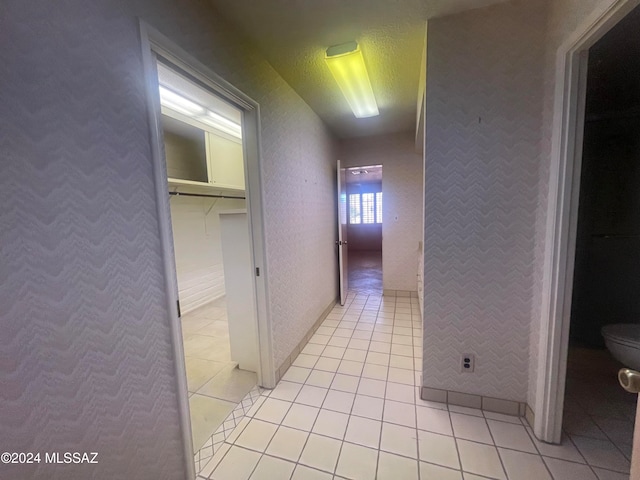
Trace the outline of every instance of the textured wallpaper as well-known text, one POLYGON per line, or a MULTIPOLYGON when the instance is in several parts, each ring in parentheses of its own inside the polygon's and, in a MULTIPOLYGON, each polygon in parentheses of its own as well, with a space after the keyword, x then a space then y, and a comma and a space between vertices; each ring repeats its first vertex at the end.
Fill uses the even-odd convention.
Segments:
POLYGON ((539 174, 539 189, 536 218, 534 285, 534 296, 531 327, 529 385, 528 403, 535 411, 537 394, 538 356, 540 341, 540 323, 542 316, 548 314, 541 305, 544 269, 544 259, 547 246, 545 242, 548 211, 548 201, 551 155, 552 129, 556 75, 556 62, 558 49, 581 24, 591 15, 602 13, 613 4, 615 0, 549 0, 547 27, 547 32, 545 37, 543 119, 541 141, 541 158, 539 174))
POLYGON ((333 140, 321 122, 283 80, 219 19, 206 1, 149 0, 43 1, 5 0, 0 11, 0 150, 0 248, 0 434, 3 451, 99 451, 98 466, 0 466, 0 478, 33 479, 131 479, 176 480, 184 477, 184 461, 178 421, 176 386, 162 268, 137 15, 143 18, 259 102, 261 106, 268 264, 272 278, 269 304, 273 321, 276 361, 285 357, 336 294, 333 191, 333 140))
POLYGON ((270 277, 269 290, 269 306, 273 327, 275 365, 279 366, 298 344, 321 314, 337 296, 337 258, 335 250, 336 226, 334 200, 335 140, 321 120, 250 44, 238 36, 238 31, 209 11, 210 5, 206 0, 192 1, 200 6, 199 15, 171 15, 158 9, 152 0, 138 3, 137 14, 166 35, 178 28, 172 37, 179 45, 260 104, 262 130, 261 134, 264 217, 267 254, 267 266, 270 277), (198 35, 202 30, 207 36, 198 35))
POLYGON ((429 23, 428 40, 424 252, 424 386, 520 401, 527 399, 529 356, 529 333, 533 285, 535 224, 538 193, 540 133, 543 87, 542 70, 546 12, 541 3, 519 1, 435 20, 429 23), (475 373, 460 373, 460 356, 464 353, 476 354, 475 373))
POLYGON ((421 239, 422 221, 420 207, 422 199, 422 156, 415 152, 415 143, 412 133, 408 133, 342 140, 340 144, 340 157, 345 166, 383 165, 383 232, 383 289, 417 291, 418 246, 421 239))

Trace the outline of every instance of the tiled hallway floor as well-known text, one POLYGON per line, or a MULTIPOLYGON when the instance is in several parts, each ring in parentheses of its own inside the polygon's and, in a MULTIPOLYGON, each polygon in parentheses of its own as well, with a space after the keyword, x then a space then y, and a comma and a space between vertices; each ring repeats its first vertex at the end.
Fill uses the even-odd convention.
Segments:
POLYGON ((228 324, 225 299, 224 297, 182 316, 183 346, 184 346, 191 418, 193 446, 195 450, 200 449, 222 423, 227 416, 256 384, 256 373, 239 370, 236 363, 231 360, 230 352, 228 324))
MULTIPOLYGON (((349 303, 344 307, 336 306, 275 389, 264 392, 200 473, 199 477, 220 480, 319 480, 323 479, 462 480, 500 479, 505 480, 615 480, 628 478, 626 474, 589 466, 585 460, 589 446, 574 443, 568 438, 561 447, 537 442, 523 419, 483 411, 423 401, 418 396, 421 356, 421 330, 416 299, 351 294, 349 303)), ((628 466, 610 465, 615 470, 625 471, 628 466)))

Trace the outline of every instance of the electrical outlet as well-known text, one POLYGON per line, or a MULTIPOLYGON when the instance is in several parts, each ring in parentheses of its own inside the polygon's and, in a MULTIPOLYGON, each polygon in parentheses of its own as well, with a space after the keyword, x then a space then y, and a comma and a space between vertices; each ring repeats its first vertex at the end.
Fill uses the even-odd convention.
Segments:
POLYGON ((473 354, 463 354, 461 357, 461 372, 466 373, 470 373, 474 372, 475 366, 475 358, 473 354))

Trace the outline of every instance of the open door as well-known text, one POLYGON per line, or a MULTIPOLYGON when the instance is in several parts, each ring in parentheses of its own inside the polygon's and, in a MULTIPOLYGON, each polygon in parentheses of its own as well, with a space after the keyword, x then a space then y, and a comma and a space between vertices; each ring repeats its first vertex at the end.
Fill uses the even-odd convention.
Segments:
POLYGON ((345 305, 348 289, 348 255, 347 232, 347 203, 346 180, 346 169, 342 168, 340 160, 337 160, 337 181, 338 203, 338 238, 337 242, 338 247, 339 267, 340 301, 341 305, 345 305))
MULTIPOLYGON (((636 414, 634 433, 631 464, 630 480, 640 480, 640 397, 639 399, 636 414)), ((619 371, 618 378, 622 387, 627 391, 633 393, 640 393, 640 373, 636 371, 626 368, 624 368, 619 371)))

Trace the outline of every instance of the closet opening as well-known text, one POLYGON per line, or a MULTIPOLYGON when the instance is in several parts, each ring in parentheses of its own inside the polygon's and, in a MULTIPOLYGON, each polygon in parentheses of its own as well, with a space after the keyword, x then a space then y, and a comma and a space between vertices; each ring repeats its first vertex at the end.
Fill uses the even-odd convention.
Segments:
POLYGON ((258 357, 255 299, 252 295, 253 282, 244 170, 242 111, 197 82, 159 56, 157 62, 162 134, 170 199, 170 211, 183 347, 189 398, 193 450, 199 450, 209 441, 225 419, 257 383, 258 357))
POLYGON ((247 409, 259 395, 259 387, 275 387, 270 321, 267 305, 268 277, 263 225, 262 186, 260 159, 260 117, 258 104, 154 29, 141 21, 140 25, 151 141, 160 243, 163 253, 164 276, 181 426, 187 476, 192 479, 210 460, 215 446, 236 423, 237 411, 247 409))

